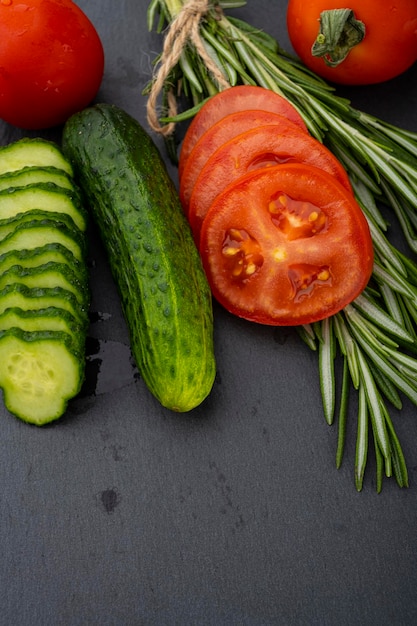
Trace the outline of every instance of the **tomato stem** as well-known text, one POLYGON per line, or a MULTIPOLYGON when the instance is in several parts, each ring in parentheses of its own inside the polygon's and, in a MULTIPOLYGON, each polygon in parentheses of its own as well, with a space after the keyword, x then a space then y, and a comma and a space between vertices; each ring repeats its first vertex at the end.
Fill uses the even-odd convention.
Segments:
POLYGON ((361 43, 365 36, 365 24, 361 21, 356 19, 354 13, 351 9, 335 9, 323 11, 320 15, 320 21, 319 33, 311 49, 312 55, 316 57, 322 57, 325 63, 331 67, 335 67, 345 60, 352 48, 361 43))

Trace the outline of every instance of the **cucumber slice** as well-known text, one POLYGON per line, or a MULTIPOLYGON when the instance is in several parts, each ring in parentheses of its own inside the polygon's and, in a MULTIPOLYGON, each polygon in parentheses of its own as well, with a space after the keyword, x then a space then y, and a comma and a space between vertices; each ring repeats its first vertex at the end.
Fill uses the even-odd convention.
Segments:
POLYGON ((41 209, 46 212, 61 213, 69 215, 80 230, 84 232, 86 230, 87 222, 86 212, 82 206, 78 193, 58 186, 53 183, 39 183, 0 191, 0 215, 2 219, 9 218, 34 209, 41 209))
POLYGON ((52 219, 44 219, 25 222, 19 225, 0 242, 0 255, 13 250, 31 250, 52 243, 56 244, 58 243, 68 248, 79 261, 83 262, 85 258, 85 251, 86 243, 84 237, 75 229, 71 229, 65 224, 52 219))
POLYGON ((59 263, 64 263, 69 266, 70 270, 74 272, 79 280, 87 285, 88 281, 87 269, 85 265, 78 260, 70 250, 61 244, 57 243, 51 243, 40 247, 36 247, 32 249, 24 249, 18 250, 14 249, 0 255, 0 274, 7 271, 12 266, 17 265, 26 268, 35 268, 50 262, 59 263))
POLYGON ((72 337, 74 346, 77 351, 81 348, 80 339, 83 328, 75 317, 68 311, 64 309, 56 307, 48 307, 43 309, 33 310, 25 310, 18 307, 13 307, 7 309, 0 314, 0 331, 7 330, 13 328, 18 328, 25 332, 44 331, 56 331, 65 332, 72 337))
POLYGON ((85 308, 88 307, 89 299, 88 285, 84 282, 81 282, 75 273, 74 273, 67 264, 51 262, 34 268, 25 268, 16 265, 11 267, 0 275, 0 290, 14 283, 19 283, 31 288, 50 288, 61 287, 74 294, 80 305, 85 308))
POLYGON ((80 391, 84 379, 85 361, 72 351, 70 336, 63 332, 48 331, 44 332, 26 332, 14 328, 0 332, 0 386, 3 390, 5 406, 14 415, 25 421, 39 426, 50 422, 60 417, 65 411, 68 401, 80 391))
POLYGON ((0 174, 18 170, 28 166, 52 166, 63 170, 73 177, 72 166, 64 156, 59 148, 55 143, 39 138, 34 139, 30 138, 22 138, 22 139, 0 148, 0 174))
POLYGON ((53 167, 40 167, 35 166, 31 167, 24 167, 23 169, 5 173, 0 175, 0 191, 11 188, 20 187, 33 184, 44 183, 53 183, 63 188, 70 190, 75 189, 72 179, 64 170, 53 167))
POLYGON ((72 219, 69 215, 62 213, 49 212, 41 209, 34 209, 6 218, 0 219, 0 242, 19 226, 26 222, 46 220, 55 220, 66 224, 71 229, 76 231, 77 227, 72 219))
POLYGON ((20 308, 24 310, 37 310, 52 307, 60 308, 70 312, 77 320, 83 328, 87 328, 89 322, 87 309, 80 305, 74 294, 60 287, 50 288, 31 288, 19 283, 14 283, 3 288, 0 292, 0 315, 9 308, 20 308))

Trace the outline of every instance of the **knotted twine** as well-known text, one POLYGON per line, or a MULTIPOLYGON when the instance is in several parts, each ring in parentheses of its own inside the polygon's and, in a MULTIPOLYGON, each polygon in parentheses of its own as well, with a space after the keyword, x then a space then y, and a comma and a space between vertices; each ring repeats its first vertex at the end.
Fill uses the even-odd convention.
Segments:
MULTIPOLYGON (((183 6, 179 13, 172 22, 166 34, 163 45, 162 53, 155 69, 155 73, 146 106, 148 123, 153 130, 165 136, 169 135, 174 131, 175 123, 171 122, 165 125, 160 124, 157 111, 157 104, 159 97, 172 70, 178 63, 182 53, 187 45, 192 44, 205 65, 207 70, 218 84, 220 88, 226 88, 230 85, 218 67, 207 52, 199 32, 200 22, 208 12, 211 4, 209 0, 189 0, 183 6)), ((167 116, 174 117, 177 113, 177 101, 172 89, 167 92, 167 116)))

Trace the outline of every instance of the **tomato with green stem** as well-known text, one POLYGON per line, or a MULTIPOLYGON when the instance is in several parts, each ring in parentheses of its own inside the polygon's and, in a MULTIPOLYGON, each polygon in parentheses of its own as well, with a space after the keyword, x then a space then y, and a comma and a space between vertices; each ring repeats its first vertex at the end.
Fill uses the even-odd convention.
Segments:
POLYGON ((212 202, 222 189, 249 171, 259 169, 263 167, 292 162, 309 164, 322 169, 334 177, 347 191, 351 193, 351 184, 347 173, 336 157, 326 147, 313 137, 296 128, 283 130, 278 126, 262 126, 255 129, 242 133, 224 144, 213 153, 201 170, 193 187, 188 208, 188 217, 196 242, 198 239, 202 223, 212 202))
POLYGON ((191 151, 198 140, 211 126, 229 114, 250 109, 255 110, 263 110, 277 113, 285 117, 307 132, 307 127, 302 117, 295 107, 286 98, 271 90, 259 86, 247 85, 237 85, 217 93, 208 99, 193 119, 184 138, 179 155, 178 171, 180 178, 191 151))
POLYGON ((299 325, 313 323, 337 313, 361 293, 371 277, 373 265, 373 245, 367 221, 352 194, 331 176, 316 167, 303 164, 289 164, 264 168, 249 173, 230 185, 216 198, 206 216, 201 230, 200 253, 213 295, 228 311, 247 320, 268 325, 299 325))
POLYGON ((12 0, 1 0, 0 5, 0 118, 9 123, 25 129, 42 129, 63 123, 74 113, 84 108, 94 99, 101 84, 104 68, 104 53, 102 43, 94 26, 84 12, 71 0, 27 0, 23 3, 12 0))
POLYGON ((289 0, 287 11, 287 27, 290 40, 295 52, 306 66, 325 79, 336 83, 358 85, 380 83, 400 75, 417 61, 417 2, 413 0, 391 0, 386 6, 378 0, 351 0, 345 3, 340 0, 312 0, 308 3, 303 0, 289 0))

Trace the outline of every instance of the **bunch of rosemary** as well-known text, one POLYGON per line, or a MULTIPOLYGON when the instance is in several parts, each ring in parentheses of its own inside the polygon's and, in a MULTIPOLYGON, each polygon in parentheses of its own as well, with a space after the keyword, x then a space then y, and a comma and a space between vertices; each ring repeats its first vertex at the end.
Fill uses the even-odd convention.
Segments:
POLYGON ((408 474, 404 457, 387 405, 402 408, 402 393, 417 405, 417 338, 417 265, 391 244, 387 237, 388 224, 379 208, 385 204, 397 217, 411 251, 417 252, 417 134, 394 126, 353 108, 349 101, 336 95, 331 87, 308 70, 296 59, 283 51, 271 36, 236 18, 227 17, 222 10, 243 6, 245 2, 227 0, 210 3, 205 0, 152 0, 148 9, 148 28, 152 29, 158 14, 157 32, 168 26, 179 29, 174 34, 181 42, 179 51, 167 61, 165 53, 156 59, 156 74, 145 90, 155 110, 156 97, 160 99, 159 132, 170 134, 177 123, 192 118, 206 99, 225 87, 243 83, 263 86, 284 95, 300 112, 312 135, 327 145, 344 165, 350 176, 356 197, 369 222, 374 243, 375 261, 372 279, 364 292, 340 313, 319 323, 299 328, 299 334, 309 347, 318 352, 320 383, 325 417, 328 423, 338 422, 337 468, 341 465, 344 450, 348 399, 352 385, 358 394, 358 412, 354 477, 357 490, 362 489, 370 438, 375 443, 377 492, 381 490, 384 475, 394 476, 399 486, 408 486, 408 474), (182 95, 192 106, 179 113, 171 107, 182 95), (341 385, 336 379, 335 354, 341 355, 343 365, 341 385), (184 17, 184 8, 191 23, 178 25, 178 16, 184 17))

